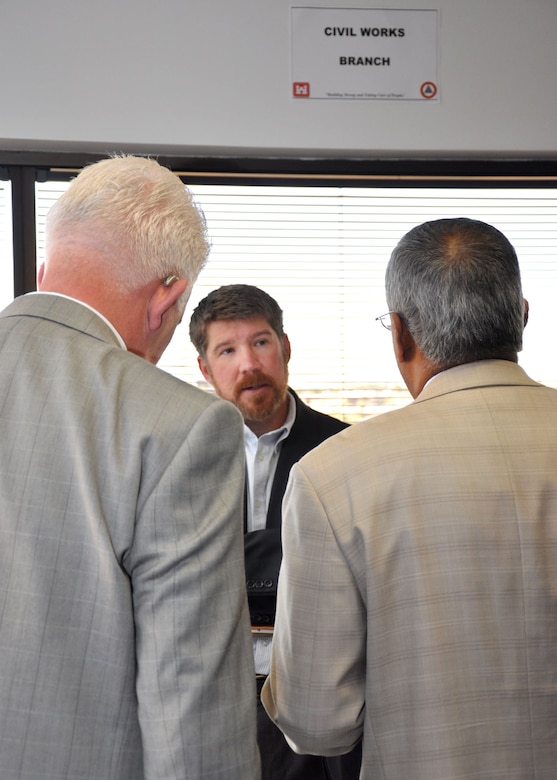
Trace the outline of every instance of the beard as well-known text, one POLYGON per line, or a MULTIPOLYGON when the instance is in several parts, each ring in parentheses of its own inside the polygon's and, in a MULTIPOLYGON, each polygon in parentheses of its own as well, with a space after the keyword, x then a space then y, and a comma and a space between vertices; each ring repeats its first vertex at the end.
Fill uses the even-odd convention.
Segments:
POLYGON ((234 397, 233 401, 241 413, 245 421, 264 422, 270 418, 281 406, 285 401, 287 390, 287 376, 285 376, 284 382, 280 385, 272 378, 260 371, 255 371, 238 382, 234 388, 234 397), (263 386, 260 393, 249 398, 244 397, 242 391, 257 386, 263 386))

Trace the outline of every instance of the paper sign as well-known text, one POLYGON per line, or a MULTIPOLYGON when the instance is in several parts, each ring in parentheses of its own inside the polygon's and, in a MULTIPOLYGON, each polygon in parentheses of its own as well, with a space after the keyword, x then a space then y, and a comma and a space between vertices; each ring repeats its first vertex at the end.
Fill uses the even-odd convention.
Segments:
POLYGON ((438 52, 438 10, 343 9, 339 8, 291 7, 292 70, 292 96, 297 99, 402 100, 439 101, 439 87, 437 74, 438 52))

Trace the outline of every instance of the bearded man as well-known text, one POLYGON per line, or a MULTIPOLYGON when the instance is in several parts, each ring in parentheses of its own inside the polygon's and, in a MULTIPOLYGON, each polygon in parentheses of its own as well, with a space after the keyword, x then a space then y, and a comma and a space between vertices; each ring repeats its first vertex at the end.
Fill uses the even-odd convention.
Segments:
POLYGON ((347 427, 347 423, 316 411, 305 405, 288 385, 288 365, 291 349, 288 337, 284 332, 282 311, 277 302, 263 290, 251 285, 236 284, 223 286, 212 292, 198 304, 190 320, 190 338, 198 353, 200 371, 220 397, 233 403, 241 412, 244 422, 246 460, 245 541, 246 580, 252 627, 258 698, 258 740, 261 756, 262 780, 356 780, 359 774, 360 748, 347 755, 328 759, 318 756, 298 755, 292 751, 282 734, 270 720, 260 702, 260 691, 269 672, 278 574, 282 556, 281 537, 281 505, 291 467, 304 455, 326 439, 347 427))

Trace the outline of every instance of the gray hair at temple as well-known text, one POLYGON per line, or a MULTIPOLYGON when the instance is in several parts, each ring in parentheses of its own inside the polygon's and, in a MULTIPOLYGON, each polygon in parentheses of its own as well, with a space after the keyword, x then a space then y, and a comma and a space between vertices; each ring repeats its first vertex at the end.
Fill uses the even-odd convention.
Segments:
POLYGON ((222 286, 208 294, 196 307, 190 319, 189 332, 190 338, 198 353, 202 358, 206 358, 207 338, 207 326, 210 322, 224 320, 245 320, 261 317, 265 319, 281 340, 284 335, 283 324, 283 313, 277 301, 264 291, 256 286, 244 284, 235 284, 222 286))
POLYGON ((209 248, 205 218, 190 192, 175 174, 152 159, 128 155, 121 155, 102 160, 84 168, 48 212, 46 226, 47 264, 50 246, 68 246, 85 243, 98 253, 101 272, 107 274, 123 289, 133 290, 156 279, 163 279, 172 273, 188 280, 190 290, 207 259, 209 248))
POLYGON ((499 230, 483 222, 465 218, 453 218, 426 222, 410 230, 400 241, 392 253, 386 272, 386 297, 389 310, 398 313, 418 346, 429 361, 443 368, 477 360, 513 355, 521 350, 525 314, 518 259, 513 246, 499 230))

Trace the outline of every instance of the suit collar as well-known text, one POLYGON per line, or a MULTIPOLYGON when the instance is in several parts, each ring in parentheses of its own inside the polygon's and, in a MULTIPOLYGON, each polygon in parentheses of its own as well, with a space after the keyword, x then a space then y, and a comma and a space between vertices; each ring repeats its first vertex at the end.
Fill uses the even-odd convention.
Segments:
POLYGON ((29 316, 52 321, 81 332, 108 343, 112 343, 122 348, 123 342, 114 328, 102 315, 89 306, 75 299, 52 293, 28 293, 17 298, 0 313, 1 317, 29 316))
POLYGON ((504 360, 483 360, 460 365, 437 374, 429 381, 415 400, 416 403, 457 391, 479 387, 494 386, 522 385, 539 386, 537 382, 531 379, 519 365, 513 362, 504 360))

